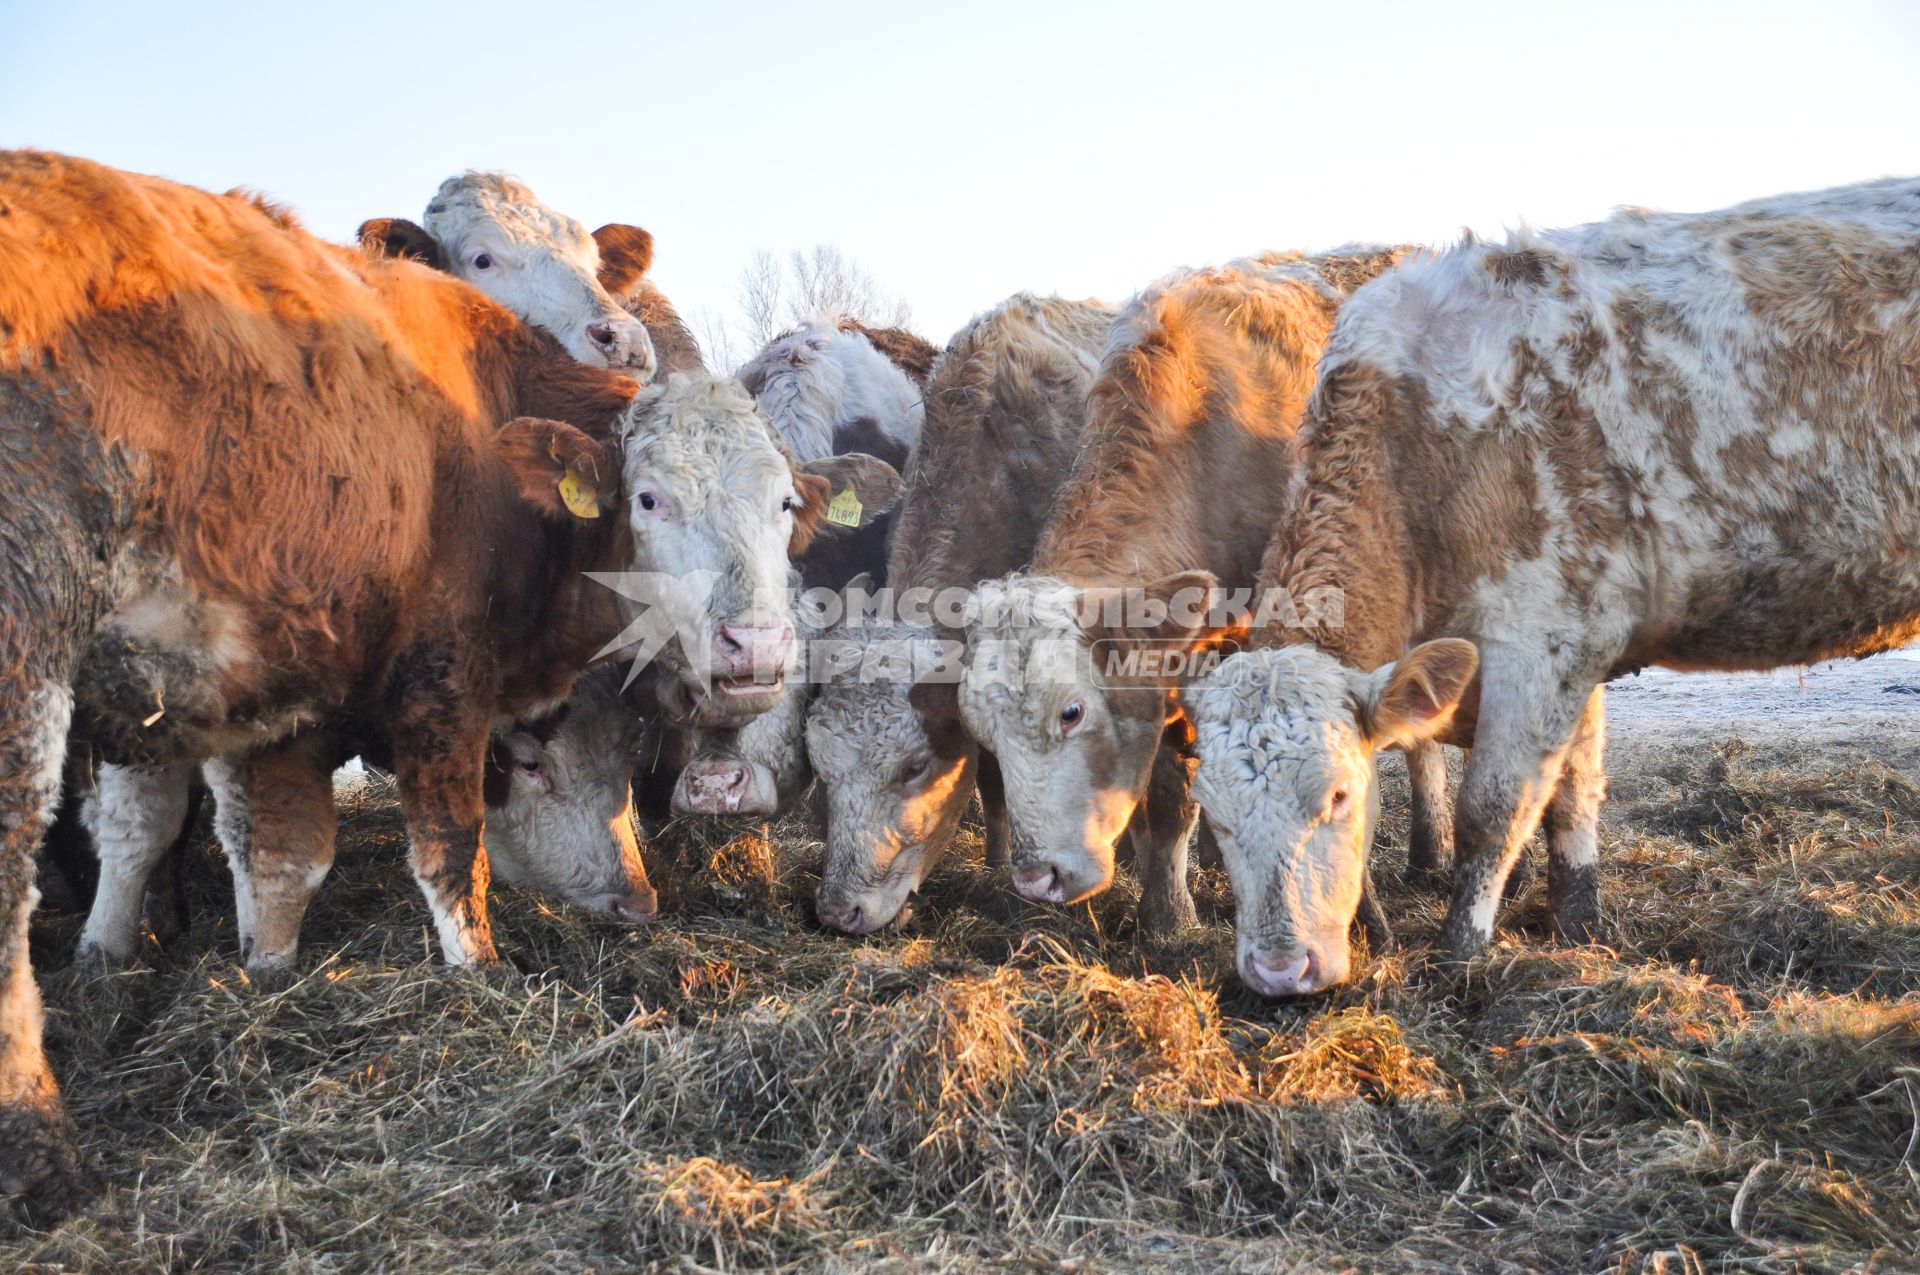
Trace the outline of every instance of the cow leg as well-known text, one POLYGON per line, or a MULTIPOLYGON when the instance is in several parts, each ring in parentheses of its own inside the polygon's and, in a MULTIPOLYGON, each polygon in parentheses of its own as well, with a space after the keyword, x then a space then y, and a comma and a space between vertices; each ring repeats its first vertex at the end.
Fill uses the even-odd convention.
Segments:
POLYGON ((245 762, 218 758, 205 763, 203 774, 215 802, 213 828, 227 861, 233 881, 237 940, 243 961, 250 952, 254 939, 256 914, 252 873, 252 830, 246 791, 247 769, 245 762))
POLYGON ((1450 880, 1454 864, 1454 832, 1445 749, 1437 743, 1423 741, 1405 752, 1411 787, 1411 824, 1407 861, 1409 881, 1436 887, 1450 880))
POLYGON ((989 871, 1006 872, 1010 866, 1011 827, 1002 776, 996 760, 991 753, 981 751, 979 756, 975 782, 981 805, 984 827, 985 851, 985 865, 989 871))
POLYGON ((1144 812, 1145 824, 1135 830, 1144 834, 1136 870, 1141 878, 1140 926, 1144 935, 1156 937, 1173 935, 1198 924, 1197 911, 1187 882, 1189 847, 1200 810, 1189 793, 1195 759, 1165 745, 1155 755, 1144 812))
POLYGON ((1589 697, 1567 751, 1559 784, 1545 811, 1543 821, 1549 848, 1549 897, 1556 931, 1568 942, 1587 943, 1595 940, 1601 914, 1597 827, 1599 810, 1607 791, 1604 764, 1605 732, 1604 686, 1598 686, 1589 697))
POLYGON ((101 765, 93 790, 84 798, 82 819, 92 834, 101 872, 93 901, 73 962, 82 969, 119 968, 135 958, 139 944, 141 916, 153 871, 178 836, 187 812, 192 771, 190 762, 149 766, 101 765))
POLYGON ((1480 706, 1474 747, 1468 761, 1458 806, 1458 831, 1461 854, 1452 900, 1440 936, 1441 946, 1452 956, 1464 958, 1490 943, 1504 886, 1556 787, 1575 728, 1597 682, 1572 655, 1488 643, 1482 649, 1480 706))
MULTIPOLYGON (((22 673, 8 677, 0 696, 0 1195, 18 1195, 38 1217, 53 1219, 76 1209, 88 1193, 87 1179, 42 1042, 43 1009, 28 955, 29 918, 40 897, 34 881, 34 854, 60 797, 62 764, 74 700, 64 684, 22 673)), ((9 617, 0 617, 0 668, 21 668, 12 639, 18 634, 9 617)))
POLYGON ((187 928, 189 921, 187 882, 192 841, 207 794, 205 785, 190 778, 187 787, 186 809, 177 832, 161 859, 158 880, 150 879, 144 906, 147 930, 163 948, 187 928))
POLYGON ((275 749, 251 756, 244 767, 244 807, 250 834, 246 859, 253 913, 246 962, 249 971, 264 973, 290 968, 297 956, 300 930, 309 903, 330 870, 334 855, 336 816, 332 785, 332 753, 323 735, 304 736, 275 749))
POLYGON ((445 960, 452 965, 492 966, 498 963, 487 906, 490 872, 482 837, 483 812, 482 771, 488 738, 487 724, 455 704, 439 703, 435 712, 445 714, 424 731, 409 721, 395 729, 395 769, 410 840, 411 863, 418 883, 431 909, 445 960))

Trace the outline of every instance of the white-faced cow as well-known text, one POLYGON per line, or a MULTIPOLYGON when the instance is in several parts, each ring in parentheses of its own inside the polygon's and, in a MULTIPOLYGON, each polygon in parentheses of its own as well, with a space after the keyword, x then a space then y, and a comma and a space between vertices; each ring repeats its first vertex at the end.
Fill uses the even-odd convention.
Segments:
POLYGON ((1080 445, 1086 398, 1115 311, 1099 304, 1019 294, 962 328, 936 363, 926 391, 926 420, 910 461, 890 549, 887 578, 895 599, 907 599, 926 614, 867 620, 850 611, 827 634, 825 663, 831 672, 808 713, 806 751, 826 793, 827 846, 816 911, 827 925, 860 934, 908 920, 911 897, 938 863, 978 783, 987 822, 989 864, 1006 863, 1006 820, 996 769, 949 711, 925 714, 912 703, 912 665, 936 669, 938 643, 956 632, 940 625, 933 607, 941 590, 961 590, 1025 564, 1080 445))
MULTIPOLYGON (((1015 887, 1032 899, 1070 903, 1106 888, 1114 876, 1116 841, 1146 798, 1149 833, 1142 848, 1142 929, 1166 933, 1195 920, 1184 867, 1196 811, 1187 795, 1191 731, 1171 694, 1182 673, 1177 655, 1208 639, 1215 582, 1250 590, 1292 465, 1290 444, 1311 389, 1320 348, 1348 291, 1392 265, 1407 250, 1380 248, 1309 257, 1282 252, 1167 277, 1130 302, 1115 323, 1090 396, 1082 449, 1040 535, 1029 572, 982 586, 957 696, 959 712, 971 733, 999 762, 1010 816, 1015 887)), ((1415 813, 1423 823, 1439 823, 1438 801, 1428 800, 1415 813)))
POLYGON ((1308 993, 1349 976, 1345 934, 1368 846, 1360 830, 1376 748, 1429 737, 1473 746, 1457 810, 1462 863, 1440 942, 1457 957, 1489 943, 1505 877, 1544 815, 1554 924, 1569 939, 1587 940, 1600 917, 1596 818, 1604 790, 1602 682, 1650 663, 1685 669, 1755 669, 1889 649, 1920 633, 1920 179, 1769 199, 1702 216, 1625 211, 1593 226, 1467 245, 1403 266, 1356 293, 1337 321, 1300 439, 1302 462, 1262 570, 1263 583, 1290 591, 1343 590, 1344 624, 1262 636, 1270 647, 1231 657, 1191 700, 1200 731, 1200 795, 1223 846, 1239 903, 1239 972, 1271 995, 1308 993))
POLYGON ((805 461, 841 452, 860 451, 875 455, 900 468, 919 433, 924 417, 921 391, 937 351, 931 345, 899 329, 873 329, 842 316, 820 316, 778 336, 738 370, 739 377, 754 394, 796 457, 805 461))
MULTIPOLYGON (((391 743, 414 866, 450 962, 496 960, 487 916, 482 777, 492 726, 550 712, 620 622, 613 595, 584 572, 650 572, 660 563, 717 562, 730 584, 705 596, 720 667, 739 678, 779 669, 787 614, 742 599, 825 514, 826 483, 792 469, 742 390, 683 383, 636 398, 631 378, 572 360, 550 339, 446 274, 321 243, 273 207, 36 151, 0 158, 0 681, 0 1189, 56 1211, 76 1201, 81 1175, 41 1043, 39 1003, 26 948, 34 850, 56 798, 69 731, 117 766, 229 759, 250 831, 256 962, 292 951, 300 910, 333 852, 332 768, 340 736, 377 732, 391 743), (730 553, 669 532, 638 499, 659 455, 688 458, 700 441, 727 448, 726 469, 755 476, 725 497, 730 553), (747 627, 765 637, 724 646, 747 627)), ((657 466, 670 501, 688 464, 657 466)), ((698 487, 678 517, 702 518, 698 487)))
POLYGON ((642 381, 654 375, 657 357, 646 327, 617 302, 625 293, 619 282, 603 281, 603 242, 620 253, 613 274, 636 285, 651 261, 651 237, 630 227, 610 227, 590 236, 580 222, 542 203, 528 187, 502 173, 471 171, 445 180, 429 203, 421 226, 395 217, 363 222, 359 232, 362 244, 383 255, 410 256, 439 267, 470 284, 528 322, 553 334, 580 361, 627 369, 642 381))

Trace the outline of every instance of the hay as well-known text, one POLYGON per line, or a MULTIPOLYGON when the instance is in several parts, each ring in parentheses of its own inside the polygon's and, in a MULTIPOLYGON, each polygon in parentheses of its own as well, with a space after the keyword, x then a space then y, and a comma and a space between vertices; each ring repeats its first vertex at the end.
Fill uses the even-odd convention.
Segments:
MULTIPOLYGON (((148 969, 104 979, 49 975, 50 1045, 88 1151, 111 1181, 96 1213, 49 1233, 0 1237, 0 1270, 199 1271, 966 1270, 993 1269, 1777 1271, 1920 1268, 1920 787, 1861 759, 1808 756, 1781 767, 1737 745, 1679 760, 1686 801, 1623 806, 1604 834, 1617 950, 1547 947, 1537 899, 1521 904, 1510 941, 1460 975, 1429 971, 1417 948, 1438 926, 1439 900, 1394 889, 1394 851, 1378 871, 1407 948, 1373 960, 1360 983, 1305 1005, 1269 1006, 1231 981, 1228 888, 1216 869, 1198 881, 1206 929, 1183 944, 1142 950, 1133 943, 1129 886, 1072 913, 1027 906, 973 865, 937 875, 911 932, 851 942, 809 921, 819 844, 800 819, 774 828, 683 822, 664 829, 649 860, 670 915, 642 932, 503 890, 495 923, 516 975, 481 979, 439 969, 389 789, 365 789, 344 812, 341 861, 308 922, 304 978, 281 988, 254 987, 235 965, 218 864, 195 867, 195 928, 148 969)), ((58 965, 78 920, 48 913, 35 930, 43 969, 58 965)))

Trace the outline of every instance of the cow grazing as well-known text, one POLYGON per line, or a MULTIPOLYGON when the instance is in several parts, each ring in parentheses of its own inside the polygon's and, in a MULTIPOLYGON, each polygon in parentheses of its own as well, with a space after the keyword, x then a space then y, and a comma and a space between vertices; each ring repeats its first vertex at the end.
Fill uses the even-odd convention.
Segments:
POLYGON ((1267 995, 1307 993, 1348 977, 1345 928, 1368 847, 1358 828, 1377 747, 1427 737, 1473 745, 1457 809, 1462 864, 1440 942, 1457 957, 1489 943, 1506 874, 1543 818, 1550 852, 1549 893, 1557 930, 1581 942, 1600 920, 1596 814, 1604 792, 1602 681, 1652 663, 1683 669, 1755 669, 1884 650, 1920 636, 1920 179, 1768 199, 1701 216, 1625 211, 1589 227, 1468 244, 1404 266, 1357 292, 1337 321, 1300 439, 1302 462, 1261 574, 1278 588, 1345 590, 1344 625, 1317 625, 1229 659, 1193 697, 1202 763, 1199 794, 1220 837, 1239 901, 1239 972, 1267 995))
POLYGON ((1215 580, 1235 589, 1251 588, 1291 464, 1291 440, 1313 383, 1315 359, 1347 290, 1394 264, 1404 249, 1356 249, 1314 258, 1283 252, 1171 275, 1129 302, 1114 325, 1088 400, 1088 419, 1078 460, 1054 502, 1028 571, 981 587, 956 708, 974 737, 999 762, 1009 811, 1015 886, 1029 898, 1070 904, 1106 888, 1113 878, 1115 841, 1153 788, 1141 858, 1143 929, 1166 933, 1194 922, 1184 865, 1196 812, 1186 794, 1191 733, 1171 695, 1178 673, 1170 662, 1103 667, 1134 652, 1178 651, 1206 641, 1215 580))
MULTIPOLYGON (((887 577, 896 597, 961 588, 1024 566, 1080 445, 1087 396, 1114 311, 1100 304, 1018 294, 961 329, 938 362, 926 390, 926 420, 908 469, 890 550, 887 577)), ((1006 862, 1006 820, 994 763, 980 751, 951 712, 924 714, 909 701, 916 684, 902 666, 952 634, 930 613, 918 621, 897 615, 878 622, 847 615, 829 631, 826 645, 833 672, 808 712, 806 751, 826 793, 827 855, 815 906, 823 923, 860 934, 909 920, 911 897, 938 863, 977 785, 987 820, 989 863, 1006 862)))
POLYGON ((393 217, 370 220, 360 226, 360 241, 376 254, 419 258, 464 280, 528 322, 553 334, 579 361, 628 369, 641 381, 655 375, 657 357, 646 327, 615 300, 638 282, 651 262, 652 238, 633 227, 605 228, 599 237, 589 235, 581 223, 543 204, 527 186, 501 173, 470 171, 444 181, 428 205, 421 225, 393 217), (611 265, 614 278, 603 283, 603 271, 611 265))
MULTIPOLYGON (((378 731, 391 743, 415 868, 450 962, 493 962, 481 834, 483 765, 491 726, 548 713, 619 622, 612 594, 582 572, 650 570, 660 561, 719 563, 722 575, 755 581, 769 545, 777 562, 825 516, 826 483, 791 468, 742 391, 681 382, 637 397, 630 377, 584 364, 465 285, 410 262, 383 262, 317 241, 273 208, 37 151, 0 155, 0 630, 0 1188, 56 1210, 75 1201, 79 1172, 40 1042, 39 1003, 26 952, 33 852, 57 797, 69 729, 117 766, 228 759, 222 821, 246 820, 255 909, 253 962, 271 964, 293 950, 299 915, 333 852, 332 762, 340 735, 378 731), (739 553, 724 554, 684 528, 667 532, 679 469, 651 459, 689 455, 693 438, 737 440, 725 468, 756 479, 729 497, 739 553)), ((725 587, 704 601, 722 677, 774 675, 789 657, 786 613, 752 608, 725 587)))

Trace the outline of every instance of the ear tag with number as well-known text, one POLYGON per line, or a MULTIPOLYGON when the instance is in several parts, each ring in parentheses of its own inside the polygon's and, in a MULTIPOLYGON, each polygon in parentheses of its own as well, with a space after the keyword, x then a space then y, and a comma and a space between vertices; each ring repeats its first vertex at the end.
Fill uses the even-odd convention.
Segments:
POLYGON ((828 522, 847 527, 859 527, 863 506, 853 489, 850 487, 833 498, 828 505, 826 515, 828 522))
POLYGON ((582 519, 594 519, 601 516, 597 493, 593 485, 570 467, 559 481, 558 489, 562 502, 570 513, 582 519))

